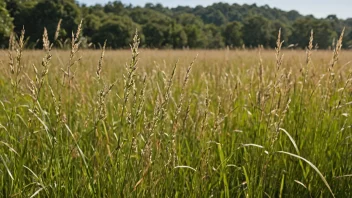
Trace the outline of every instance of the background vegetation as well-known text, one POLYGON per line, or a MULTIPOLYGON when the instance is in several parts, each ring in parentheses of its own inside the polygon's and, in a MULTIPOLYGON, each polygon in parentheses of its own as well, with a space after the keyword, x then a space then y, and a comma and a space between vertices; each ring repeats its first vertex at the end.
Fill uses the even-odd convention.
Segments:
MULTIPOLYGON (((338 36, 346 26, 346 35, 343 46, 348 49, 352 44, 352 19, 340 20, 334 14, 322 19, 317 19, 312 16, 303 16, 294 10, 286 12, 269 6, 245 5, 218 3, 206 7, 198 6, 194 8, 183 6, 172 8, 164 7, 160 4, 147 4, 143 7, 129 5, 125 5, 118 1, 114 1, 104 5, 87 6, 83 4, 79 4, 73 0, 5 0, 0 3, 0 31, 0 47, 6 47, 12 28, 18 35, 24 26, 28 35, 27 48, 41 48, 41 32, 45 26, 49 32, 54 32, 60 19, 62 19, 61 35, 58 41, 62 47, 69 47, 72 30, 77 27, 81 19, 84 19, 83 25, 84 29, 82 39, 83 47, 99 48, 107 38, 108 48, 127 48, 136 28, 140 31, 141 47, 156 48, 181 48, 186 47, 211 49, 216 48, 233 47, 240 48, 244 46, 249 47, 256 47, 261 44, 265 47, 274 47, 278 28, 282 27, 282 37, 285 42, 282 46, 295 46, 303 49, 308 41, 311 28, 316 31, 314 46, 322 49, 333 48, 338 36)), ((48 36, 52 39, 54 34, 48 36)))

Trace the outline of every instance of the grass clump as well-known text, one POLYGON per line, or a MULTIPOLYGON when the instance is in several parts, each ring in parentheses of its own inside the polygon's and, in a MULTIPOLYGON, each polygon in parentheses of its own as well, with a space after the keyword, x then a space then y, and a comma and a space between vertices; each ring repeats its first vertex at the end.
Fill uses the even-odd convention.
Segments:
POLYGON ((351 112, 352 96, 350 58, 351 52, 341 51, 342 35, 334 51, 313 51, 314 38, 313 31, 304 57, 304 51, 288 51, 283 49, 279 33, 275 52, 259 48, 259 58, 255 50, 228 51, 160 51, 139 49, 139 39, 136 33, 130 51, 107 51, 105 43, 100 52, 79 49, 79 28, 72 38, 72 50, 68 52, 53 49, 45 29, 43 36, 43 51, 24 51, 24 30, 18 41, 13 40, 8 56, 0 56, 0 160, 0 197, 117 197, 320 197, 352 197, 351 112))

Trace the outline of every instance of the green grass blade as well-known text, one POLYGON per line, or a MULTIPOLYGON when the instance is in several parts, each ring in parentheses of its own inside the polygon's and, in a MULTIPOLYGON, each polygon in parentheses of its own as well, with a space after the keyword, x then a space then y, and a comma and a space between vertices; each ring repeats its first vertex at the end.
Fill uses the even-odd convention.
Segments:
POLYGON ((335 197, 335 196, 330 186, 327 181, 323 175, 315 165, 306 159, 302 157, 288 152, 282 151, 278 151, 277 153, 285 154, 302 160, 309 164, 318 174, 321 178, 324 183, 329 190, 333 197, 335 197))
POLYGON ((292 137, 285 129, 281 128, 278 129, 282 131, 289 137, 289 138, 295 149, 298 155, 300 155, 300 152, 297 145, 295 141, 292 137))
POLYGON ((13 176, 6 163, 1 154, 0 156, 2 161, 8 173, 12 180, 14 180, 13 176))

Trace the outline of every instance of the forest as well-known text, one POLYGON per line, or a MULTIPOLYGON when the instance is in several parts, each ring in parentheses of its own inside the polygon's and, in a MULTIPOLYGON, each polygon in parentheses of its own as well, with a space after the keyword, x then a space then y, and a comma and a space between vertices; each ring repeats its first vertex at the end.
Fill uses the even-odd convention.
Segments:
POLYGON ((55 41, 55 48, 70 48, 71 34, 77 27, 81 20, 83 20, 83 26, 81 42, 81 48, 99 49, 106 39, 107 47, 113 49, 120 49, 129 48, 129 44, 137 28, 141 39, 141 47, 147 48, 170 49, 180 49, 184 48, 199 49, 241 48, 255 48, 261 45, 266 48, 274 48, 278 31, 281 27, 283 43, 283 48, 304 48, 309 41, 310 33, 313 29, 315 41, 313 46, 317 49, 329 49, 333 48, 339 35, 345 26, 346 30, 343 47, 349 49, 352 45, 352 18, 343 20, 338 18, 334 15, 330 15, 325 18, 316 18, 312 15, 305 16, 296 11, 285 11, 267 6, 247 5, 216 3, 208 7, 198 6, 194 7, 182 6, 171 8, 158 4, 147 3, 144 7, 123 4, 119 1, 113 1, 104 5, 98 4, 90 6, 71 0, 1 0, 0 5, 0 48, 7 48, 11 34, 18 35, 24 27, 26 34, 26 47, 30 49, 41 48, 41 38, 44 27, 48 30, 50 39, 54 39, 59 21, 61 21, 59 36, 55 41))

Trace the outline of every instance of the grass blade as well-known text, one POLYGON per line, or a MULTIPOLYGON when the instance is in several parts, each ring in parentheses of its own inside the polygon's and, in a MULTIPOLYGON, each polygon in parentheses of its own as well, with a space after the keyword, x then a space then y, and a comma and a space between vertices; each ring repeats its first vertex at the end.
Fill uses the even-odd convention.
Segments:
POLYGON ((39 192, 40 192, 45 188, 41 188, 37 190, 34 194, 29 197, 32 198, 39 194, 39 192))
POLYGON ((14 180, 14 179, 11 172, 8 167, 5 161, 2 156, 1 154, 0 156, 2 161, 8 173, 12 180, 14 180))
POLYGON ((289 138, 295 149, 298 155, 300 155, 300 153, 297 145, 295 141, 292 137, 285 129, 281 128, 278 129, 282 131, 289 137, 289 138))
POLYGON ((337 176, 333 178, 339 179, 339 178, 352 177, 352 174, 348 174, 350 175, 347 175, 337 176))
POLYGON ((65 124, 66 129, 68 130, 72 137, 78 150, 81 157, 88 171, 88 165, 85 159, 85 156, 83 152, 79 146, 71 130, 67 124, 65 124))
POLYGON ((174 169, 181 168, 181 169, 186 168, 194 171, 194 172, 198 171, 196 169, 189 166, 177 166, 175 167, 174 168, 174 169))
POLYGON ((276 153, 279 153, 291 156, 304 161, 310 165, 318 174, 321 178, 326 186, 329 190, 333 197, 335 197, 333 192, 330 186, 327 181, 323 175, 315 165, 306 159, 298 155, 293 154, 288 152, 283 151, 279 151, 276 153))

